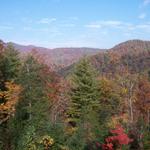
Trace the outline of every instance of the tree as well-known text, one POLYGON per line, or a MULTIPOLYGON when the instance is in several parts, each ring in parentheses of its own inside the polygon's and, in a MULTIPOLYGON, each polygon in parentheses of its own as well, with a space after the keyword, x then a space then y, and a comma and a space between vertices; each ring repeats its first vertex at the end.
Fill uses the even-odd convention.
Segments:
POLYGON ((68 139, 72 138, 77 142, 78 137, 81 133, 83 143, 94 139, 95 135, 94 131, 95 131, 98 125, 98 121, 97 116, 99 105, 100 105, 99 100, 99 94, 96 76, 96 72, 91 65, 88 60, 89 59, 84 58, 77 64, 75 68, 74 73, 72 76, 71 81, 72 86, 70 92, 69 91, 70 97, 70 104, 67 112, 68 118, 68 122, 69 130, 71 130, 70 134, 73 136, 68 139))
POLYGON ((16 102, 18 101, 18 97, 20 90, 20 86, 15 82, 19 73, 20 62, 19 55, 18 51, 14 49, 14 47, 10 45, 9 44, 6 48, 2 42, 0 42, 0 134, 2 135, 0 138, 0 142, 2 146, 2 149, 9 149, 10 147, 9 124, 10 118, 14 115, 16 102))
POLYGON ((18 51, 11 45, 8 45, 1 54, 0 57, 1 57, 0 62, 0 86, 1 90, 6 88, 4 86, 4 85, 6 81, 15 80, 18 75, 20 64, 20 60, 18 51))
MULTIPOLYGON (((48 97, 46 89, 46 85, 45 81, 47 77, 47 75, 45 75, 43 71, 44 65, 38 63, 38 62, 34 57, 29 55, 23 64, 19 78, 19 82, 22 87, 22 90, 20 94, 20 99, 16 107, 16 111, 15 116, 13 121, 14 123, 14 131, 13 133, 15 137, 14 141, 15 147, 21 142, 22 143, 21 139, 27 139, 23 137, 25 132, 26 133, 30 134, 30 129, 31 127, 35 129, 35 135, 40 136, 47 133, 47 127, 49 123, 49 112, 50 102, 48 101, 48 97), (42 79, 45 78, 45 80, 42 79)), ((17 149, 23 149, 23 147, 17 147, 17 149)))
POLYGON ((85 113, 86 114, 90 114, 93 109, 98 105, 99 98, 98 87, 96 78, 96 74, 94 71, 94 70, 90 64, 87 59, 83 59, 77 65, 74 72, 72 79, 72 87, 70 93, 71 102, 69 111, 68 113, 70 118, 71 118, 76 122, 77 120, 81 120, 82 116, 84 118, 85 113))
MULTIPOLYGON (((19 68, 20 64, 19 54, 17 50, 16 51, 12 45, 8 45, 5 49, 3 46, 2 50, 0 54, 0 90, 3 91, 7 91, 7 89, 5 85, 5 83, 11 81, 15 80, 19 72, 19 68)), ((3 103, 5 100, 5 98, 3 97, 0 98, 0 103, 3 103)))
POLYGON ((148 71, 148 78, 150 82, 150 71, 148 71))
POLYGON ((115 126, 117 127, 113 130, 110 130, 110 132, 112 135, 113 136, 109 136, 105 139, 106 143, 107 144, 102 144, 102 150, 113 150, 122 149, 123 145, 127 145, 131 142, 133 141, 133 140, 129 138, 127 134, 125 132, 123 128, 119 125, 120 126, 115 126))
POLYGON ((99 99, 100 103, 101 107, 100 106, 99 116, 100 124, 108 123, 110 119, 112 124, 112 117, 116 116, 117 114, 118 116, 120 111, 121 113, 120 106, 120 102, 121 104, 120 99, 121 99, 119 93, 118 86, 114 80, 111 80, 105 77, 100 77, 99 80, 99 85, 100 101, 99 99))
POLYGON ((120 86, 120 93, 123 100, 123 104, 122 102, 124 108, 123 109, 124 112, 128 114, 129 124, 128 124, 129 126, 133 124, 135 119, 134 113, 136 97, 136 91, 137 79, 138 79, 136 74, 130 74, 128 70, 128 69, 123 72, 122 76, 119 76, 117 79, 117 81, 120 86))
POLYGON ((150 83, 146 77, 142 78, 140 78, 138 84, 138 88, 136 93, 137 99, 136 103, 136 107, 139 112, 139 115, 138 116, 144 119, 144 124, 147 124, 145 125, 150 126, 150 83))
POLYGON ((0 98, 3 98, 1 97, 5 98, 5 102, 3 103, 1 103, 0 108, 0 126, 3 122, 4 124, 7 120, 8 121, 9 118, 14 115, 15 111, 15 106, 19 98, 20 88, 20 86, 12 82, 6 82, 5 85, 7 89, 7 91, 0 91, 0 98))
POLYGON ((65 113, 67 109, 68 103, 68 98, 67 93, 69 89, 69 85, 66 80, 65 80, 61 78, 56 75, 55 76, 52 81, 47 84, 48 86, 48 96, 51 102, 50 112, 51 122, 55 124, 58 120, 61 121, 59 120, 64 120, 65 116, 65 113))

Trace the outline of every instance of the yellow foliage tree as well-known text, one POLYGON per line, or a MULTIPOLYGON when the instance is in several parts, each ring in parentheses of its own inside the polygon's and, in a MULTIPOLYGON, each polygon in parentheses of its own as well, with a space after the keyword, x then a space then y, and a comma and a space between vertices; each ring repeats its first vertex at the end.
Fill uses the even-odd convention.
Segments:
POLYGON ((6 82, 5 85, 7 89, 6 91, 0 91, 0 99, 2 98, 5 100, 1 103, 0 104, 0 124, 1 124, 9 119, 11 115, 12 116, 13 115, 15 111, 15 107, 16 103, 18 100, 19 94, 21 90, 21 87, 18 85, 12 82, 6 82))

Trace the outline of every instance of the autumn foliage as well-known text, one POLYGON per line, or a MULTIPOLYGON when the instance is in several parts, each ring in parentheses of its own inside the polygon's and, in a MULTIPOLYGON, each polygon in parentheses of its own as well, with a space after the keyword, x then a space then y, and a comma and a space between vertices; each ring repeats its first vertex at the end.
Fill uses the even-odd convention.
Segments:
POLYGON ((113 130, 110 130, 110 134, 111 132, 112 136, 107 137, 105 140, 106 143, 104 144, 102 144, 102 149, 105 150, 116 150, 118 148, 122 148, 123 145, 128 145, 131 141, 132 143, 132 138, 131 140, 125 132, 123 128, 119 125, 113 130))
MULTIPOLYGON (((66 76, 63 76, 58 72, 53 71, 58 67, 52 66, 49 67, 45 61, 45 57, 40 55, 35 49, 28 56, 24 56, 21 61, 17 51, 11 46, 6 48, 0 44, 0 149, 3 150, 74 150, 131 150, 149 150, 150 134, 150 73, 148 70, 148 63, 150 59, 147 59, 145 63, 142 61, 149 56, 150 52, 136 53, 128 53, 132 51, 123 50, 122 53, 112 50, 103 54, 93 56, 93 58, 86 57, 78 62, 74 68, 70 66, 73 71, 66 76), (140 57, 142 53, 144 56, 140 57)), ((117 49, 121 47, 118 45, 117 49)))
POLYGON ((2 102, 0 105, 0 124, 8 120, 10 116, 11 117, 14 114, 15 110, 15 106, 19 98, 19 94, 21 90, 21 87, 18 85, 12 82, 6 82, 5 85, 7 89, 7 91, 0 91, 0 99, 3 98, 4 98, 3 104, 2 102))

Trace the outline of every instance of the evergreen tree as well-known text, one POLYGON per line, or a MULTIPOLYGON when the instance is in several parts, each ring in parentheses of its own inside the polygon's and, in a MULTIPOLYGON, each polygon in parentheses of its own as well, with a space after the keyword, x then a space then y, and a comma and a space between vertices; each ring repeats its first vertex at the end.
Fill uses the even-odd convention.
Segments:
POLYGON ((76 67, 73 75, 72 82, 73 86, 70 93, 71 99, 71 106, 69 112, 69 114, 71 118, 76 120, 80 119, 86 114, 90 114, 92 110, 94 110, 95 107, 97 107, 99 100, 98 85, 97 87, 96 73, 94 69, 93 69, 91 65, 86 58, 79 62, 76 67))
POLYGON ((0 86, 1 90, 5 89, 4 84, 7 81, 15 80, 18 75, 20 64, 20 60, 18 51, 11 45, 8 45, 6 48, 5 47, 3 52, 1 52, 0 59, 0 86))
MULTIPOLYGON (((11 45, 8 45, 5 49, 4 46, 1 50, 0 57, 0 91, 7 91, 6 82, 10 82, 16 80, 17 77, 19 73, 20 61, 19 54, 17 50, 11 45)), ((1 98, 0 99, 0 103, 3 103, 5 100, 5 98, 3 97, 1 98)))
MULTIPOLYGON (((31 127, 35 129, 35 134, 39 137, 47 132, 47 125, 49 122, 49 117, 48 113, 49 105, 49 101, 48 101, 45 87, 46 87, 45 83, 42 79, 44 75, 42 72, 44 65, 39 64, 32 56, 28 56, 27 60, 24 63, 21 70, 20 79, 20 83, 22 87, 22 91, 20 95, 20 99, 18 104, 16 108, 16 112, 14 122, 14 135, 16 138, 14 139, 16 147, 18 143, 22 143, 21 139, 25 139, 27 138, 23 138, 24 134, 24 133, 28 133, 28 128, 30 132, 31 127)), ((23 150, 25 148, 21 147, 17 147, 17 148, 18 150, 22 149, 23 150)), ((26 141, 23 142, 26 143, 26 141)))
POLYGON ((68 114, 69 118, 68 117, 69 127, 71 124, 71 128, 77 128, 77 132, 70 137, 69 140, 73 138, 75 140, 74 138, 78 136, 75 135, 79 135, 81 134, 80 130, 81 131, 84 138, 82 138, 83 143, 94 139, 95 133, 94 135, 94 131, 98 125, 97 118, 97 113, 99 105, 99 95, 97 82, 96 77, 96 72, 92 67, 88 60, 86 58, 82 60, 76 66, 74 73, 72 76, 72 87, 70 93, 71 102, 70 106, 68 110, 68 114), (83 130, 84 128, 84 132, 83 130))

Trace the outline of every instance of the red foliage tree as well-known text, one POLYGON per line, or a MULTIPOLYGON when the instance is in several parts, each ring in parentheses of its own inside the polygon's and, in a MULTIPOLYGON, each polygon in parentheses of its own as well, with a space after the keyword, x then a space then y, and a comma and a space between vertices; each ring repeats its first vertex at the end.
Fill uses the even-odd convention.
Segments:
POLYGON ((115 135, 111 136, 110 136, 105 139, 106 143, 104 144, 102 144, 102 150, 114 150, 119 148, 120 149, 121 149, 123 145, 128 145, 131 141, 132 143, 132 139, 129 138, 127 134, 126 134, 124 130, 121 126, 117 126, 116 129, 112 130, 110 130, 110 133, 115 135))

